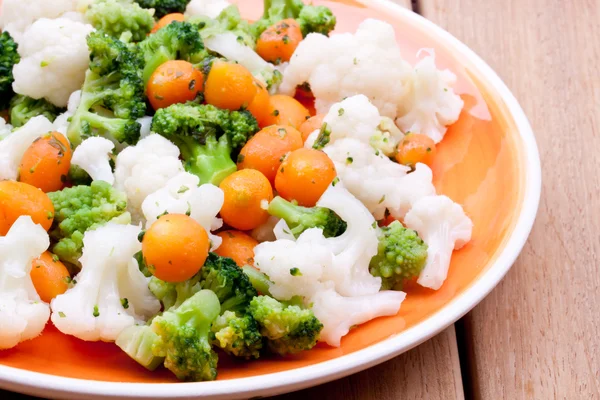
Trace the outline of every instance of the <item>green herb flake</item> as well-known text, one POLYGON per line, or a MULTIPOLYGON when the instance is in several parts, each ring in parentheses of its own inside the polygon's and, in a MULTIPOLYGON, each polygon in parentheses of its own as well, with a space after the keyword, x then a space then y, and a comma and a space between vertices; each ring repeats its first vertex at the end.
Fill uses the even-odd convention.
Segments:
POLYGON ((129 307, 129 302, 127 298, 122 298, 121 301, 121 303, 124 309, 128 309, 129 307))
POLYGON ((42 62, 41 60, 40 67, 42 67, 43 68, 48 66, 50 63, 49 61, 43 60, 42 62))
POLYGON ((146 232, 147 231, 143 230, 138 234, 138 241, 141 242, 142 242, 146 232))
POLYGON ((179 190, 177 192, 178 194, 182 194, 188 191, 189 189, 189 187, 185 186, 181 186, 179 190))
POLYGON ((347 157, 346 161, 346 165, 347 163, 348 165, 353 163, 353 158, 351 157, 347 157))
POLYGON ((99 310, 97 305, 95 305, 93 311, 93 316, 96 317, 96 318, 100 316, 99 310))
POLYGON ((59 310, 58 314, 60 318, 65 318, 66 316, 64 312, 60 311, 59 310))
POLYGON ((55 254, 52 254, 52 258, 53 262, 57 262, 59 261, 59 257, 55 254))
POLYGON ((337 176, 332 182, 332 186, 336 186, 337 183, 339 183, 339 179, 337 176))
POLYGON ((293 276, 302 276, 302 274, 300 270, 297 268, 295 267, 290 269, 290 274, 293 276))
POLYGON ((340 108, 338 111, 338 116, 340 116, 340 117, 344 115, 345 111, 343 108, 340 108))

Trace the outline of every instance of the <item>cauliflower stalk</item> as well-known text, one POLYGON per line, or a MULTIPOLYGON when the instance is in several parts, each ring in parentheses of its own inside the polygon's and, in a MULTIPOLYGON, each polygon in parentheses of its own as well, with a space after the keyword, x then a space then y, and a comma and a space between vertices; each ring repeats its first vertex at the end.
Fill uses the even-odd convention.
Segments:
POLYGON ((446 279, 453 250, 462 248, 471 239, 473 223, 465 214, 461 206, 445 196, 427 196, 418 201, 406 215, 404 221, 407 227, 416 231, 428 246, 427 262, 417 281, 420 285, 436 290, 440 288, 446 279))
POLYGON ((206 184, 198 186, 200 181, 198 177, 186 172, 181 172, 167 182, 164 187, 147 196, 142 205, 142 211, 146 220, 146 230, 164 213, 187 214, 203 226, 209 235, 212 251, 218 248, 222 241, 221 237, 209 233, 213 230, 219 229, 224 223, 217 216, 224 202, 224 195, 221 189, 211 184, 206 184))
MULTIPOLYGON (((35 140, 45 134, 53 130, 53 125, 45 116, 38 116, 30 119, 24 126, 15 130, 12 134, 8 134, 0 143, 0 180, 16 180, 18 177, 18 168, 24 153, 35 140)), ((8 125, 4 124, 5 128, 8 125)))
POLYGON ((86 232, 83 240, 84 248, 81 260, 82 270, 74 279, 77 283, 65 293, 54 298, 51 303, 53 324, 62 332, 87 341, 114 341, 124 329, 155 315, 160 311, 160 303, 152 295, 147 286, 147 280, 139 270, 134 254, 142 249, 137 235, 141 232, 140 227, 110 223, 95 230, 86 232))
POLYGON ((50 19, 42 18, 33 23, 25 32, 19 43, 18 50, 22 60, 14 66, 13 72, 14 78, 13 88, 15 92, 37 99, 44 98, 59 107, 66 107, 70 94, 82 87, 89 60, 89 53, 85 37, 93 31, 93 26, 65 18, 50 19))
POLYGON ((1 141, 10 135, 12 132, 13 127, 4 120, 4 118, 0 118, 0 141, 1 141))
POLYGON ((128 201, 127 207, 135 223, 143 220, 142 204, 146 197, 164 187, 170 179, 184 171, 182 163, 179 159, 179 148, 167 139, 157 134, 152 134, 139 141, 137 145, 126 148, 117 156, 115 171, 115 188, 126 193, 128 201))
POLYGON ((109 162, 111 153, 115 146, 113 142, 107 139, 100 137, 92 137, 83 141, 75 150, 72 155, 71 164, 78 166, 88 173, 94 181, 100 180, 109 183, 111 186, 114 182, 114 176, 109 162))
POLYGON ((454 75, 448 71, 440 71, 435 67, 434 56, 430 55, 419 62, 414 68, 402 58, 393 27, 385 22, 368 19, 360 25, 355 33, 334 34, 330 37, 318 34, 309 34, 300 44, 293 55, 287 68, 280 89, 282 93, 293 95, 297 86, 308 83, 316 99, 315 105, 318 113, 327 113, 331 106, 345 98, 360 94, 366 95, 377 108, 382 115, 396 120, 401 129, 427 134, 438 143, 446 132, 446 127, 457 120, 463 105, 461 98, 454 93, 452 86, 455 80, 454 75))
POLYGON ((21 216, 13 224, 6 236, 0 238, 0 321, 0 350, 14 347, 20 342, 34 338, 41 333, 50 315, 50 310, 47 304, 42 302, 33 285, 30 275, 32 261, 47 249, 49 245, 49 238, 45 230, 39 225, 34 223, 30 216, 21 216))
POLYGON ((277 90, 282 78, 281 74, 274 65, 262 59, 254 50, 238 40, 238 36, 231 32, 226 32, 207 37, 204 42, 208 49, 221 55, 229 60, 239 63, 245 67, 263 84, 273 93, 277 90))
POLYGON ((81 99, 81 90, 77 90, 70 95, 68 101, 67 110, 61 114, 57 116, 54 122, 54 130, 64 135, 68 134, 67 133, 69 124, 72 117, 76 111, 79 106, 81 99))

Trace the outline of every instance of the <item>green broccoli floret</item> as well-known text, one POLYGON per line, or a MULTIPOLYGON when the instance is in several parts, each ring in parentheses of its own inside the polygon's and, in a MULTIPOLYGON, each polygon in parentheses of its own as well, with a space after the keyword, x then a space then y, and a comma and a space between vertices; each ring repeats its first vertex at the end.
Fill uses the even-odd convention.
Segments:
POLYGON ((95 181, 89 186, 77 186, 70 188, 66 188, 61 191, 47 193, 55 208, 54 221, 50 233, 51 238, 56 242, 51 251, 63 261, 78 266, 78 261, 82 254, 83 240, 84 233, 88 230, 92 230, 110 221, 127 224, 131 221, 130 215, 126 212, 127 200, 126 195, 118 191, 105 181, 95 181))
POLYGON ((242 311, 246 308, 250 301, 257 293, 246 274, 237 265, 232 259, 219 256, 210 252, 204 265, 198 273, 184 282, 174 283, 165 282, 155 277, 150 280, 149 288, 156 298, 160 300, 165 310, 178 306, 191 296, 203 289, 208 289, 215 292, 222 304, 222 312, 228 311, 242 311))
POLYGON ((216 379, 218 356, 211 348, 211 326, 220 313, 220 305, 218 297, 211 290, 201 290, 185 301, 178 308, 173 308, 154 318, 151 326, 153 330, 159 337, 153 345, 154 356, 165 357, 164 365, 180 379, 190 381, 204 381, 216 379))
POLYGON ((155 17, 160 18, 171 13, 182 13, 185 11, 188 4, 191 0, 135 0, 140 6, 146 8, 150 9, 151 8, 155 10, 155 17))
POLYGON ((41 115, 45 116, 49 120, 53 122, 59 114, 65 111, 44 99, 34 99, 30 97, 22 95, 15 95, 10 102, 10 120, 13 127, 16 128, 20 127, 27 123, 32 118, 41 115))
POLYGON ((139 47, 143 55, 145 64, 142 75, 144 83, 148 82, 153 72, 162 64, 170 60, 186 60, 196 65, 209 56, 205 49, 203 42, 198 31, 198 26, 186 22, 174 21, 151 35, 139 43, 139 47))
POLYGON ((254 49, 256 45, 256 39, 253 34, 250 23, 241 17, 238 7, 235 5, 231 5, 226 8, 214 19, 209 17, 204 16, 192 17, 189 22, 199 26, 200 34, 203 39, 222 33, 233 33, 237 36, 239 41, 251 48, 254 49))
POLYGON ((130 32, 132 35, 132 40, 137 42, 143 40, 152 29, 155 23, 152 10, 146 9, 141 7, 132 0, 94 0, 88 7, 85 13, 86 18, 96 29, 101 30, 110 35, 119 38, 123 32, 130 32))
POLYGON ((264 0, 264 12, 262 17, 252 25, 252 29, 256 38, 257 38, 269 27, 284 19, 293 18, 298 22, 302 30, 304 36, 314 32, 326 35, 335 28, 336 23, 336 19, 333 13, 328 7, 322 6, 305 5, 302 0, 264 0))
POLYGON ((164 362, 164 357, 156 356, 153 352, 153 348, 159 337, 153 330, 151 326, 147 325, 138 326, 134 325, 123 330, 117 338, 115 344, 134 360, 149 370, 153 371, 164 362))
POLYGON ((316 318, 311 310, 295 305, 290 305, 282 303, 269 296, 257 296, 252 300, 248 309, 249 312, 259 324, 263 336, 267 338, 267 345, 272 352, 282 355, 298 353, 305 350, 309 350, 316 345, 320 333, 323 327, 322 323, 316 318))
POLYGON ((183 302, 202 289, 199 284, 200 277, 198 273, 195 276, 184 282, 175 283, 165 282, 153 276, 150 280, 148 287, 153 294, 163 305, 163 309, 166 310, 180 306, 183 302))
POLYGON ((382 227, 379 231, 378 253, 371 259, 370 266, 370 271, 373 276, 382 277, 382 290, 395 289, 400 290, 404 281, 419 276, 426 263, 428 246, 413 230, 403 227, 400 222, 395 221, 386 227, 382 227))
POLYGON ((8 32, 2 32, 0 35, 0 111, 8 108, 9 103, 14 94, 12 87, 12 84, 14 80, 13 73, 13 66, 20 61, 20 57, 17 51, 17 45, 16 43, 8 32))
POLYGON ((71 120, 67 133, 70 142, 74 148, 87 137, 100 135, 119 143, 135 144, 139 138, 141 125, 134 119, 144 116, 146 107, 143 83, 141 77, 143 61, 139 53, 125 43, 108 35, 95 31, 88 36, 87 43, 90 50, 90 65, 87 71, 82 89, 81 102, 71 120))
POLYGON ((306 230, 312 228, 317 228, 322 229, 324 237, 335 237, 344 233, 348 224, 330 209, 321 207, 316 207, 308 208, 297 205, 277 196, 269 203, 268 211, 271 215, 285 220, 292 233, 296 238, 306 230))
POLYGON ((259 128, 255 119, 248 111, 234 111, 222 110, 210 105, 202 105, 189 102, 185 104, 175 104, 157 111, 153 118, 152 125, 152 131, 162 135, 176 144, 180 150, 186 171, 196 175, 200 178, 200 184, 209 183, 217 185, 225 178, 237 170, 233 157, 259 128))
POLYGON ((237 265, 232 259, 219 256, 213 253, 209 253, 208 257, 203 267, 199 272, 200 279, 199 284, 202 289, 209 289, 216 293, 221 303, 221 311, 243 311, 248 305, 253 297, 257 296, 257 292, 252 285, 247 276, 237 265))
POLYGON ((247 314, 239 315, 231 311, 225 311, 222 315, 217 318, 213 324, 211 329, 213 333, 213 344, 233 356, 248 359, 258 359, 264 342, 259 330, 258 324, 251 315, 247 314))

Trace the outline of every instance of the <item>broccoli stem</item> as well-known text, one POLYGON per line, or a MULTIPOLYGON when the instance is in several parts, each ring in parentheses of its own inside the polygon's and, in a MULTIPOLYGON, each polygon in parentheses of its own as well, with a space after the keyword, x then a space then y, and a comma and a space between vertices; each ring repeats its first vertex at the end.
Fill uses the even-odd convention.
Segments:
POLYGON ((181 136, 173 138, 176 143, 179 147, 184 160, 186 170, 200 178, 200 184, 210 183, 217 186, 228 176, 235 172, 237 168, 231 157, 231 153, 232 149, 227 135, 223 135, 217 140, 214 134, 210 134, 205 137, 203 142, 193 137, 187 137, 181 136))
POLYGON ((270 287, 272 284, 267 275, 259 271, 255 268, 249 265, 246 265, 242 267, 243 272, 247 275, 252 285, 256 290, 258 292, 263 295, 270 295, 270 287))

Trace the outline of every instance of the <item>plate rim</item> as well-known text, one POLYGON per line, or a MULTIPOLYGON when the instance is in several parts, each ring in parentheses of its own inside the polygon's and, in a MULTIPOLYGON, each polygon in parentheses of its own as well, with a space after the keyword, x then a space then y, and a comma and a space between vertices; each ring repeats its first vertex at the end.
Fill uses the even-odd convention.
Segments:
POLYGON ((197 398, 230 399, 275 395, 314 386, 350 375, 391 359, 419 345, 448 327, 468 312, 494 289, 510 269, 523 248, 532 229, 537 215, 541 195, 542 177, 539 152, 533 131, 527 118, 518 101, 502 80, 490 66, 470 48, 444 29, 420 15, 389 0, 369 0, 376 7, 384 8, 427 29, 447 47, 466 57, 500 97, 513 120, 522 143, 525 160, 524 194, 520 212, 513 230, 502 251, 483 274, 460 294, 431 316, 399 334, 355 352, 309 366, 251 377, 208 382, 165 384, 155 383, 133 383, 98 381, 56 376, 0 365, 0 385, 3 389, 41 396, 57 396, 76 399, 83 395, 90 399, 111 398, 197 398))

